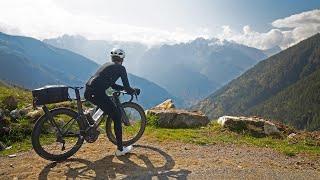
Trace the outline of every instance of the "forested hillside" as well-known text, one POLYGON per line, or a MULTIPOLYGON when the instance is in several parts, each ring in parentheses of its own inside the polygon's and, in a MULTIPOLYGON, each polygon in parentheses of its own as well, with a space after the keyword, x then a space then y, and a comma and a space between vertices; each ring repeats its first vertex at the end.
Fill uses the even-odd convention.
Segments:
POLYGON ((261 115, 272 118, 275 118, 293 125, 300 128, 307 128, 316 129, 320 127, 319 125, 315 126, 312 122, 314 119, 318 119, 319 115, 314 109, 320 108, 319 104, 316 103, 317 100, 310 102, 310 98, 315 99, 319 98, 319 89, 317 85, 319 82, 316 76, 320 66, 320 34, 317 34, 312 37, 259 63, 238 78, 234 80, 205 99, 192 108, 201 110, 212 118, 216 118, 223 115, 261 115), (303 99, 309 97, 309 103, 307 98, 304 103, 303 99), (293 114, 298 116, 293 118, 293 114), (286 113, 288 115, 282 115, 286 113))
POLYGON ((278 120, 296 127, 300 129, 315 130, 320 130, 320 69, 315 72, 282 91, 273 97, 262 103, 248 110, 249 114, 257 114, 261 116, 278 120))

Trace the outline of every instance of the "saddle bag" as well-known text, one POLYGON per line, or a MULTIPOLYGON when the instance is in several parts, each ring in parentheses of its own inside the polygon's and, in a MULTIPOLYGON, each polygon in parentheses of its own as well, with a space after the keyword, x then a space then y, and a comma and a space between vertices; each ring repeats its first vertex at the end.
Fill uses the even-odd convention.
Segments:
POLYGON ((41 105, 49 104, 67 101, 70 100, 69 94, 68 91, 68 87, 63 85, 48 85, 50 86, 46 86, 36 89, 35 88, 32 92, 33 98, 33 102, 34 106, 41 105))

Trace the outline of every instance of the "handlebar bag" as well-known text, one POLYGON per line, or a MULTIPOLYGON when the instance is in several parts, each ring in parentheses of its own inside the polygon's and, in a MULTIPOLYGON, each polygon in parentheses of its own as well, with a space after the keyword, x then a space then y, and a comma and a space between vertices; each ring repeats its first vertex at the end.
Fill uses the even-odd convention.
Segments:
POLYGON ((35 89, 32 91, 33 99, 33 104, 36 105, 43 105, 48 104, 61 102, 65 101, 70 100, 68 91, 68 87, 63 85, 50 85, 35 89))

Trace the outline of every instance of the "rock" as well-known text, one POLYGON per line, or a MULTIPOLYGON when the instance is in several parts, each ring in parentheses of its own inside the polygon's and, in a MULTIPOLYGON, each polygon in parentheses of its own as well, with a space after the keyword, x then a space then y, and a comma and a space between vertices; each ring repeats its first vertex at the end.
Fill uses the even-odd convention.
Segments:
POLYGON ((2 129, 0 129, 0 134, 5 134, 9 133, 11 129, 8 127, 2 127, 2 129))
POLYGON ((4 109, 4 115, 8 116, 9 115, 11 111, 7 110, 9 109, 4 109))
POLYGON ((21 116, 25 116, 27 114, 32 111, 32 106, 27 106, 27 107, 20 109, 20 114, 21 116))
POLYGON ((31 120, 35 121, 43 114, 42 110, 38 109, 31 111, 26 114, 25 117, 29 119, 33 119, 31 120))
POLYGON ((0 141, 0 151, 2 151, 6 149, 6 148, 5 144, 0 141))
POLYGON ((156 122, 157 126, 167 128, 191 128, 205 126, 209 123, 209 118, 200 112, 195 112, 179 109, 175 109, 175 105, 171 99, 168 99, 162 103, 146 111, 147 116, 148 115, 153 115, 157 116, 156 122))
POLYGON ((17 119, 21 118, 21 115, 19 110, 17 109, 14 110, 10 112, 10 117, 16 120, 17 119))
POLYGON ((2 102, 4 104, 5 108, 6 108, 11 111, 12 110, 16 109, 18 105, 18 100, 13 96, 8 96, 4 98, 2 102))
POLYGON ((294 138, 297 134, 296 133, 292 133, 288 135, 289 140, 290 139, 294 138))
POLYGON ((150 109, 155 110, 161 110, 174 109, 175 107, 174 103, 173 103, 172 99, 169 99, 156 106, 150 109))
POLYGON ((227 128, 232 131, 239 132, 246 132, 256 137, 262 137, 270 135, 278 135, 281 133, 280 132, 276 125, 269 121, 256 117, 241 117, 227 116, 223 116, 219 118, 217 122, 223 126, 223 127, 227 128))
POLYGON ((276 126, 276 125, 268 121, 265 121, 264 126, 264 133, 267 135, 276 135, 280 134, 280 131, 279 130, 276 126))
POLYGON ((152 109, 147 111, 148 116, 149 115, 153 115, 157 116, 157 124, 159 127, 170 128, 192 128, 196 127, 205 126, 210 122, 207 116, 203 115, 202 113, 192 112, 184 110, 174 109, 158 110, 152 109))
POLYGON ((12 154, 7 156, 10 158, 13 158, 17 156, 16 154, 12 154))

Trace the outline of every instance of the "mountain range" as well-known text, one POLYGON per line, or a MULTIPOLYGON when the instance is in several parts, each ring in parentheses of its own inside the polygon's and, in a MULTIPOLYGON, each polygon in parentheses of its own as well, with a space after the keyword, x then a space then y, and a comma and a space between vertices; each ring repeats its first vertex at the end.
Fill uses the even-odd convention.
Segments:
POLYGON ((223 115, 255 115, 278 120, 301 129, 306 129, 313 130, 320 129, 320 42, 320 34, 317 34, 267 59, 260 62, 252 68, 247 71, 239 77, 221 88, 197 104, 192 108, 203 111, 212 118, 216 118, 223 115))
MULTIPOLYGON (((33 38, 20 36, 13 36, 2 33, 0 33, 0 79, 11 84, 15 84, 28 89, 34 89, 49 84, 61 84, 83 86, 87 80, 95 71, 99 65, 91 60, 83 56, 67 50, 58 48, 33 38)), ((152 82, 134 75, 133 74, 129 74, 130 81, 133 87, 138 87, 142 89, 142 93, 140 98, 143 106, 148 108, 169 98, 176 98, 158 85, 152 82)))
POLYGON ((108 56, 106 53, 108 48, 111 50, 113 46, 122 48, 128 51, 125 63, 128 71, 158 84, 172 94, 184 101, 185 106, 190 105, 207 96, 218 88, 240 75, 243 72, 254 65, 261 60, 267 57, 263 51, 238 44, 233 42, 223 41, 216 39, 210 39, 198 38, 189 42, 170 45, 165 44, 160 46, 156 46, 149 48, 138 43, 120 42, 113 42, 89 40, 79 36, 71 36, 66 35, 53 39, 43 40, 47 43, 60 48, 65 48, 87 57, 91 57, 97 62, 105 61, 108 56), (92 56, 94 53, 96 57, 92 56))
POLYGON ((82 36, 78 35, 63 35, 63 36, 51 39, 44 39, 43 42, 62 49, 67 49, 78 54, 80 54, 94 61, 98 64, 103 64, 108 61, 110 61, 109 54, 113 48, 120 48, 125 49, 127 58, 130 59, 124 63, 130 68, 130 72, 136 74, 135 69, 137 60, 146 52, 148 48, 146 45, 136 42, 109 41, 101 40, 89 40, 82 36))

